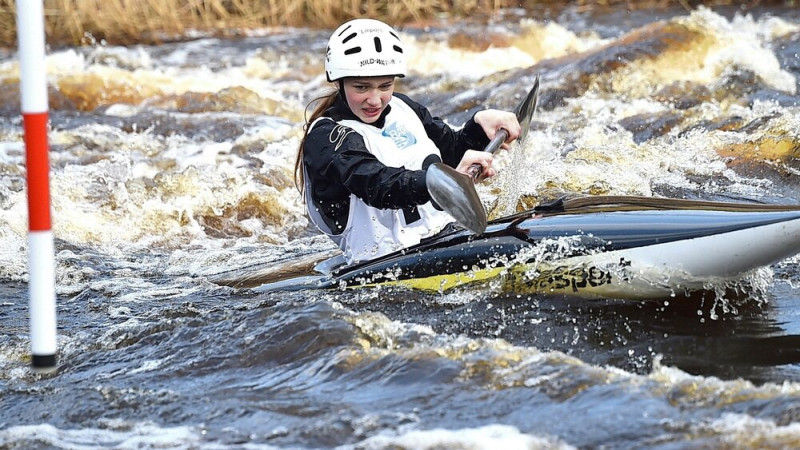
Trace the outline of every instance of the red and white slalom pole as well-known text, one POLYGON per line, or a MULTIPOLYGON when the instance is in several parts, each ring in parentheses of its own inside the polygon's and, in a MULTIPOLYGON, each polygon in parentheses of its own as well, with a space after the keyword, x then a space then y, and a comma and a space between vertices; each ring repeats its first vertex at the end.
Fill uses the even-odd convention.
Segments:
POLYGON ((24 126, 26 153, 29 223, 28 248, 29 252, 29 298, 32 362, 33 369, 37 371, 55 370, 57 349, 56 338, 56 308, 53 234, 51 230, 48 143, 47 133, 48 123, 48 98, 45 59, 45 42, 43 0, 21 0, 16 2, 17 10, 17 30, 19 51, 21 103, 24 126))

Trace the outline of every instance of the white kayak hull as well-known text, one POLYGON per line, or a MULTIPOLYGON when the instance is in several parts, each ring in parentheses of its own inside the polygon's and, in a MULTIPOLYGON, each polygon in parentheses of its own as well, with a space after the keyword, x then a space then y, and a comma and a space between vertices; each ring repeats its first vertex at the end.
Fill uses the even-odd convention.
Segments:
POLYGON ((682 201, 693 208, 613 208, 571 213, 567 211, 522 214, 490 224, 485 233, 477 236, 466 230, 454 231, 400 252, 354 266, 325 269, 324 273, 262 285, 260 291, 307 289, 352 289, 370 287, 398 287, 429 292, 446 292, 456 289, 473 289, 481 286, 510 293, 563 294, 586 297, 645 299, 664 298, 697 290, 709 289, 742 279, 753 271, 800 253, 800 210, 796 207, 776 207, 702 202, 698 204, 682 201))

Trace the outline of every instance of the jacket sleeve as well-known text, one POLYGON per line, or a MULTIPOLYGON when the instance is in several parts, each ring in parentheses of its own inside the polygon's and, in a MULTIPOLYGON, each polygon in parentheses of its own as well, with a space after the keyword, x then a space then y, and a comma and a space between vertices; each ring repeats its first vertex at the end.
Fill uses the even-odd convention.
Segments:
POLYGON ((423 123, 427 134, 440 150, 443 162, 452 167, 456 167, 466 151, 470 149, 481 150, 486 147, 490 141, 479 124, 474 121, 474 116, 467 121, 461 129, 455 130, 438 117, 432 116, 428 109, 403 94, 395 93, 394 95, 402 100, 412 108, 423 123))
POLYGON ((342 200, 343 194, 347 199, 348 193, 352 193, 371 206, 384 209, 398 209, 416 206, 430 201, 425 182, 425 170, 410 170, 386 166, 367 150, 363 137, 350 128, 338 124, 332 120, 323 120, 316 124, 309 134, 305 143, 303 160, 314 189, 312 195, 319 202, 342 200))

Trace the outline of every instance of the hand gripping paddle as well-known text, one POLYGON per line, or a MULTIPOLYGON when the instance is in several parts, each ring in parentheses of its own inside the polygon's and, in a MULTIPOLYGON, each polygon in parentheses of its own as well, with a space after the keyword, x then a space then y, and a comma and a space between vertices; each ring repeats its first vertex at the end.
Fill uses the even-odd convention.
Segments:
MULTIPOLYGON (((488 220, 486 211, 474 185, 475 181, 482 172, 481 164, 472 164, 468 169, 469 175, 460 173, 446 164, 440 162, 432 164, 427 170, 426 175, 427 187, 433 201, 446 211, 460 224, 477 234, 484 233, 488 220)), ((517 140, 519 145, 523 145, 527 137, 532 116, 536 108, 539 86, 539 77, 537 74, 533 86, 527 95, 515 110, 516 117, 521 126, 521 133, 517 140)), ((507 130, 501 128, 483 151, 494 153, 507 138, 508 134, 507 130)))

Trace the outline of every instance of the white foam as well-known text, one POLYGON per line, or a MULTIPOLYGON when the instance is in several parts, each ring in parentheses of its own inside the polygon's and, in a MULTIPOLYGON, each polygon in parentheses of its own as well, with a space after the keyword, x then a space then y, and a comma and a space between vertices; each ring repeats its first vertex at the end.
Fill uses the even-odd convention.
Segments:
POLYGON ((460 49, 454 49, 448 46, 447 42, 435 41, 420 41, 411 36, 403 36, 403 41, 408 51, 408 66, 412 72, 428 75, 439 74, 456 75, 459 79, 475 80, 492 73, 513 68, 526 67, 535 64, 534 57, 515 47, 492 47, 480 52, 472 52, 460 49))
POLYGON ((78 450, 102 448, 130 449, 151 448, 173 448, 184 447, 203 448, 200 430, 194 427, 183 426, 179 427, 163 428, 149 422, 126 424, 114 424, 109 421, 109 425, 117 428, 103 429, 99 428, 61 429, 48 424, 12 426, 0 431, 0 446, 15 448, 48 446, 78 450))
POLYGON ((522 433, 515 427, 501 424, 493 424, 481 427, 449 430, 441 428, 426 430, 412 430, 396 436, 386 435, 373 436, 360 442, 358 448, 372 449, 397 448, 411 448, 420 450, 448 448, 466 450, 500 449, 511 450, 554 449, 568 449, 575 448, 556 438, 545 436, 538 436, 522 433))
POLYGON ((778 27, 778 33, 788 32, 785 22, 777 22, 771 19, 756 21, 750 16, 737 15, 731 22, 710 9, 702 6, 696 9, 687 20, 687 24, 697 23, 705 30, 715 33, 720 45, 713 51, 708 54, 702 65, 706 80, 711 81, 723 73, 728 68, 734 66, 748 69, 759 75, 770 87, 792 93, 796 89, 793 75, 781 69, 780 64, 775 55, 769 48, 768 38, 772 40, 774 33, 770 32, 778 27))
POLYGON ((719 443, 726 447, 753 448, 794 448, 800 439, 800 423, 792 423, 785 425, 778 425, 772 419, 752 417, 748 415, 731 413, 724 413, 720 418, 696 424, 691 428, 699 434, 713 434, 717 436, 719 443))

